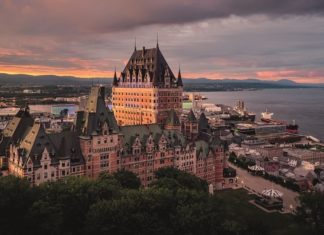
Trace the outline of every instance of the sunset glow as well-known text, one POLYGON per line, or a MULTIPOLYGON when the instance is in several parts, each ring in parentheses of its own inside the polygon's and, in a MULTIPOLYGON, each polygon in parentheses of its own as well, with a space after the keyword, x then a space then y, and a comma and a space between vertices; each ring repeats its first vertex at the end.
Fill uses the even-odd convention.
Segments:
POLYGON ((42 75, 50 74, 83 77, 112 77, 114 68, 120 71, 126 63, 127 56, 134 49, 135 37, 139 50, 142 46, 156 47, 156 33, 159 33, 159 41, 162 51, 167 55, 171 67, 175 73, 180 63, 184 77, 193 79, 198 78, 221 79, 255 79, 272 80, 289 79, 297 82, 324 83, 324 40, 324 18, 320 16, 323 9, 321 3, 314 8, 308 7, 309 1, 287 2, 279 8, 269 0, 261 5, 252 0, 247 4, 238 8, 231 0, 203 1, 198 7, 196 1, 190 0, 184 2, 167 0, 158 3, 147 0, 140 0, 141 4, 136 4, 131 0, 125 0, 127 2, 87 0, 74 4, 70 1, 45 1, 33 0, 23 1, 7 0, 0 3, 0 73, 42 75))

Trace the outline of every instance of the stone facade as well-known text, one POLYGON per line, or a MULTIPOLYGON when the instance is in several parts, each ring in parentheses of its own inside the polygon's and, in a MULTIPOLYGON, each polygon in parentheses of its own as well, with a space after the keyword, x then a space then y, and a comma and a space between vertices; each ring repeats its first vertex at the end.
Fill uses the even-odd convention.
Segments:
MULTIPOLYGON (((9 174, 27 178, 31 183, 36 185, 48 181, 56 181, 68 176, 87 176, 91 178, 96 178, 102 173, 112 173, 124 169, 136 173, 145 187, 154 180, 154 172, 163 167, 174 167, 198 176, 214 185, 214 189, 220 186, 223 180, 223 169, 224 151, 222 145, 213 137, 206 134, 203 139, 198 134, 198 122, 193 113, 181 122, 173 109, 169 111, 165 125, 151 124, 124 126, 118 126, 113 113, 105 105, 104 99, 105 95, 104 87, 92 87, 85 111, 78 111, 76 123, 73 130, 56 133, 47 133, 42 125, 35 121, 18 136, 16 142, 9 145, 8 158, 9 174), (187 125, 193 134, 182 128, 187 125)), ((22 119, 30 117, 27 113, 22 119)))

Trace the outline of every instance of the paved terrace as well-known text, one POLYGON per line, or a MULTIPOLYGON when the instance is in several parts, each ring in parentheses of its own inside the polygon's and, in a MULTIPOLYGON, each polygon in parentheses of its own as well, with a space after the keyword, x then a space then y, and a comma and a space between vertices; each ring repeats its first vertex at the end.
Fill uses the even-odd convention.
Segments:
POLYGON ((237 167, 229 162, 228 161, 229 166, 235 169, 236 169, 238 180, 238 184, 247 189, 250 191, 257 193, 261 193, 264 189, 268 189, 273 188, 283 193, 283 206, 285 211, 291 211, 296 209, 296 208, 299 204, 297 199, 299 195, 299 193, 293 191, 265 179, 259 176, 255 176, 251 174, 245 170, 242 169, 237 167))

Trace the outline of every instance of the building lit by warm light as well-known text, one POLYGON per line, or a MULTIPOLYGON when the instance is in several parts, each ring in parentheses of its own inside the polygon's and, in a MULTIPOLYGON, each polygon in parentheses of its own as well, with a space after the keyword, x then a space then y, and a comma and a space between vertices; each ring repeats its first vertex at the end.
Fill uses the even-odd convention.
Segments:
POLYGON ((137 124, 164 123, 170 109, 174 109, 179 116, 182 110, 182 99, 183 85, 180 70, 177 79, 174 75, 162 54, 157 43, 156 48, 147 49, 144 47, 140 50, 135 49, 125 68, 118 79, 115 72, 112 91, 113 103, 113 110, 119 125, 132 125, 137 124))

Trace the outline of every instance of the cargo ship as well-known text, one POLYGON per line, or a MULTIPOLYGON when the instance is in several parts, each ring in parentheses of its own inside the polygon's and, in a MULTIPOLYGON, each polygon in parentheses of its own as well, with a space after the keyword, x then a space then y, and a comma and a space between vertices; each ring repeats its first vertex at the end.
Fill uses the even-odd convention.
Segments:
POLYGON ((287 133, 298 134, 298 130, 299 126, 295 123, 295 120, 293 120, 293 123, 289 123, 289 124, 284 121, 281 121, 273 119, 272 116, 275 114, 270 112, 266 111, 261 113, 261 121, 266 123, 273 124, 281 125, 285 124, 286 126, 286 131, 289 132, 287 133))
POLYGON ((245 102, 241 100, 238 100, 234 108, 234 112, 235 110, 241 117, 245 117, 242 119, 245 119, 249 121, 254 122, 255 120, 256 114, 251 112, 248 112, 245 105, 245 102))

